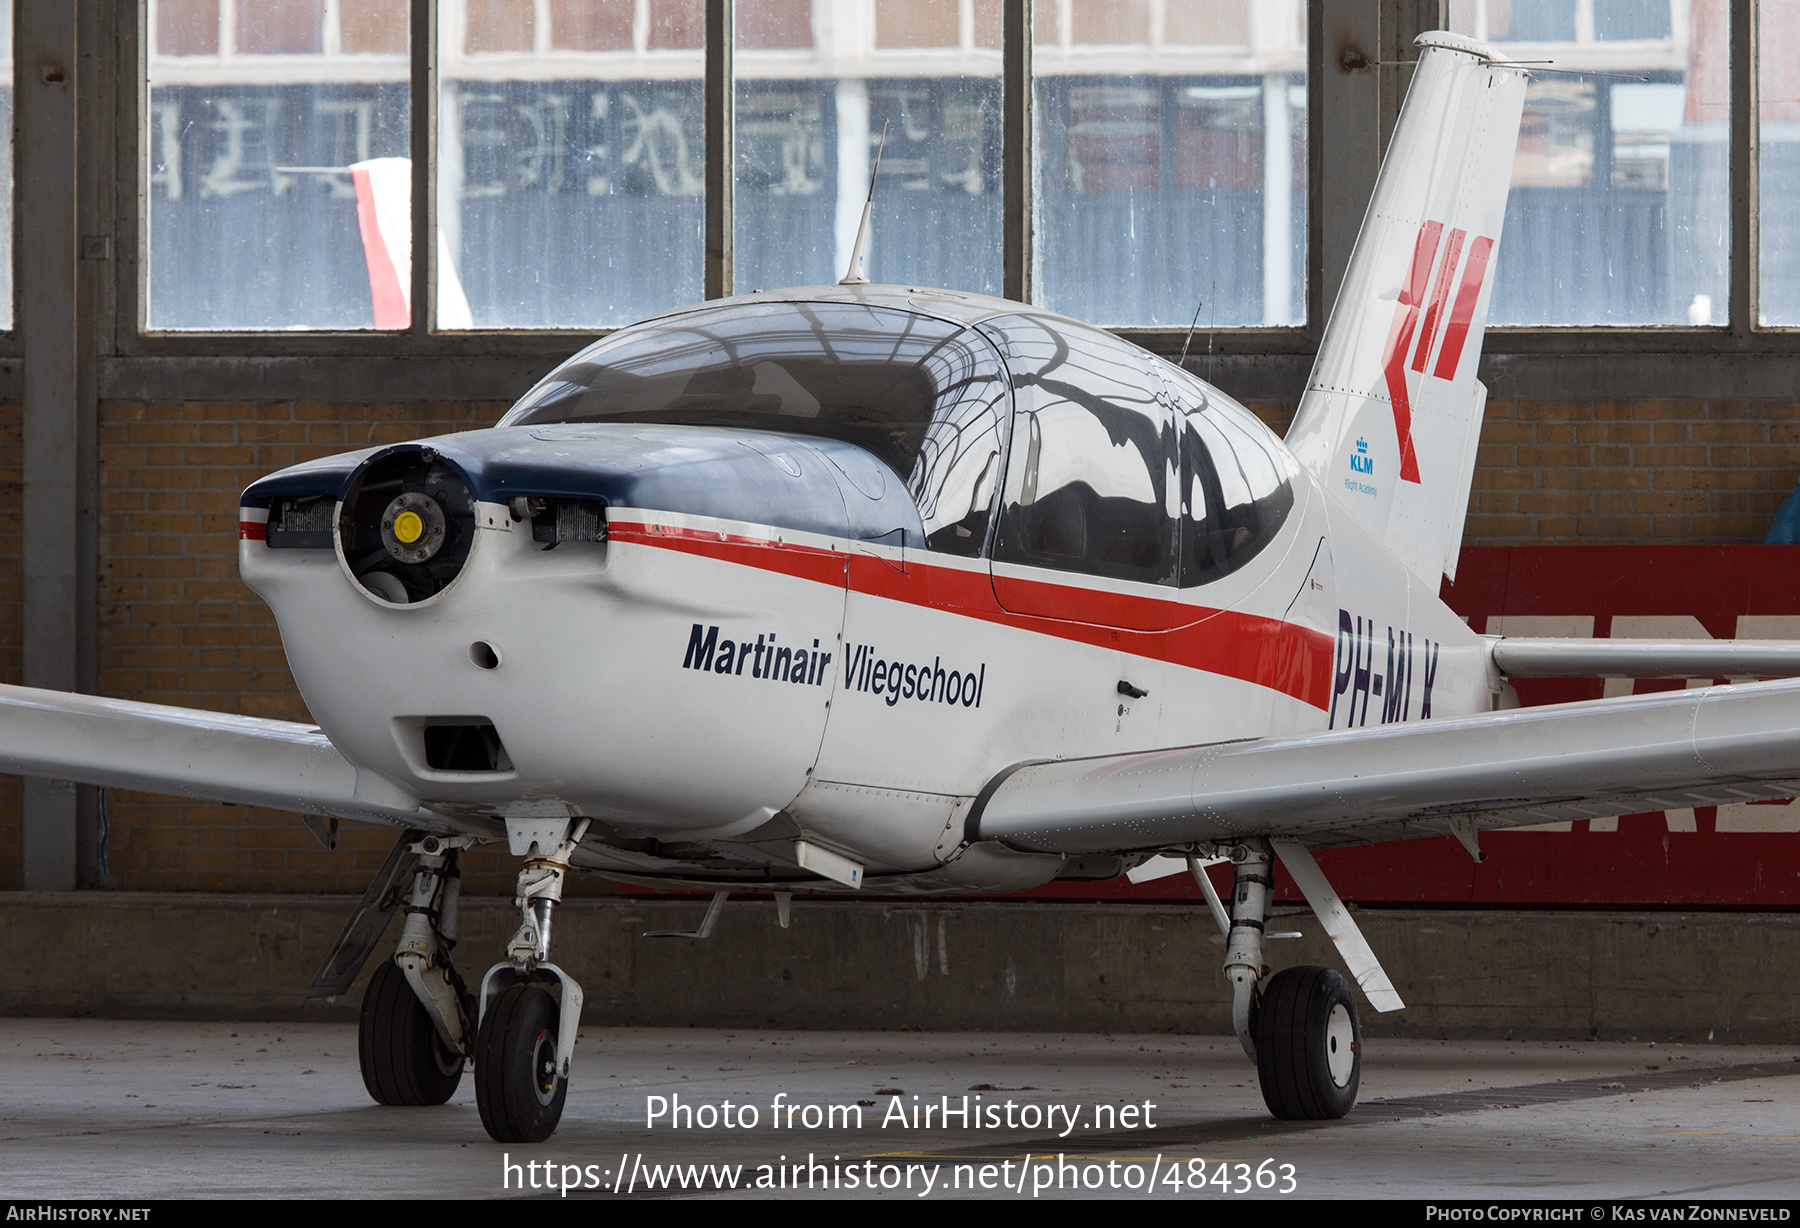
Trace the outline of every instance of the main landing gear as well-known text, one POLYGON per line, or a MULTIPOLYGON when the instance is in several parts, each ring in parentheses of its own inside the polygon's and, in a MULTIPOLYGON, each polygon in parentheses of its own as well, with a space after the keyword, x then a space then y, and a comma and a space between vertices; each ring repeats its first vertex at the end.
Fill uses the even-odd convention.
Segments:
POLYGON ((1230 846, 1235 880, 1229 919, 1225 973, 1234 988, 1233 1023, 1241 1044, 1258 1069, 1259 1084, 1267 1107, 1277 1118, 1320 1120, 1342 1118, 1355 1103, 1360 1079, 1361 1035, 1355 1001, 1347 981, 1335 970, 1314 966, 1291 967, 1270 977, 1261 957, 1272 892, 1273 850, 1267 840, 1255 839, 1230 846))
POLYGON ((411 846, 416 859, 402 937, 393 960, 383 962, 374 972, 362 1001, 359 1031, 359 1062, 365 1086, 377 1103, 400 1106, 440 1105, 448 1101, 458 1086, 474 1032, 475 1003, 450 961, 456 933, 460 843, 427 836, 411 846))

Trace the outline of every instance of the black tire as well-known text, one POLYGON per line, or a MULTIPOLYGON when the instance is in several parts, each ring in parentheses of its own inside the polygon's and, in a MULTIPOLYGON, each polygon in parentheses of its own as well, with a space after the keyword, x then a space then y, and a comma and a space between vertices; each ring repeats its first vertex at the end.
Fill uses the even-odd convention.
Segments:
POLYGON ((516 983, 501 991, 481 1023, 476 1059, 477 1101, 483 1125, 493 1140, 503 1143, 536 1143, 551 1137, 561 1117, 568 1085, 556 1068, 559 1008, 552 994, 539 983, 516 983))
POLYGON ((399 967, 391 960, 384 960, 372 975, 361 1006, 359 1034, 359 1062, 366 1089, 377 1103, 398 1106, 442 1105, 450 1099, 462 1079, 463 1057, 450 1051, 439 1036, 433 1021, 399 967))
POLYGON ((1285 969, 1271 978, 1264 990, 1254 1028, 1260 1089, 1273 1116, 1284 1119, 1322 1120, 1342 1118, 1355 1103, 1360 1079, 1360 1026, 1351 988, 1337 971, 1312 965, 1285 969))

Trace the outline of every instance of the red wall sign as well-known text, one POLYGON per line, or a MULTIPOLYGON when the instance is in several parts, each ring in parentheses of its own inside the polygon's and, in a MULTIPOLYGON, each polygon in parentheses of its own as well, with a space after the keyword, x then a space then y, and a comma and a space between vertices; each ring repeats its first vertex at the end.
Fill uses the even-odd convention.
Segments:
MULTIPOLYGON (((1652 813, 1559 825, 1557 830, 1491 831, 1480 836, 1486 860, 1477 865, 1451 837, 1392 842, 1318 854, 1321 867, 1344 899, 1372 903, 1570 906, 1800 908, 1800 803, 1773 803, 1652 813)), ((1444 584, 1442 598, 1479 632, 1629 638, 1800 639, 1800 548, 1790 546, 1474 547, 1461 552, 1456 585, 1444 584)), ((1718 681, 1522 680, 1515 687, 1526 706, 1711 684, 1718 681)), ((1168 900, 1201 898, 1196 886, 1182 874, 1133 886, 1122 878, 1101 884, 1056 884, 1031 893, 1034 897, 1168 900)), ((1278 873, 1277 892, 1285 900, 1300 899, 1286 875, 1278 873)), ((1226 882, 1222 866, 1213 872, 1222 888, 1226 882)))

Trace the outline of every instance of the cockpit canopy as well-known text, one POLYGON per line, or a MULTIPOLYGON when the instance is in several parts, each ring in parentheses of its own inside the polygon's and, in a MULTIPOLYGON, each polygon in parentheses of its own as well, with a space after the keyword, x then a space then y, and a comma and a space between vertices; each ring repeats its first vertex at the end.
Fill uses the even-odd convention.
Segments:
POLYGON ((630 422, 738 428, 824 437, 861 446, 901 477, 920 512, 929 549, 968 555, 981 553, 1005 439, 1007 386, 999 353, 973 328, 906 311, 854 303, 759 302, 699 310, 627 328, 584 350, 534 388, 500 425, 630 422))
POLYGON ((866 301, 757 301, 704 308, 623 329, 585 349, 536 386, 502 419, 502 427, 565 423, 650 423, 754 430, 826 438, 856 445, 876 457, 901 481, 917 507, 930 550, 1168 586, 1192 587, 1234 572, 1272 541, 1293 504, 1294 461, 1254 416, 1208 385, 1104 331, 1021 307, 964 323, 866 301))

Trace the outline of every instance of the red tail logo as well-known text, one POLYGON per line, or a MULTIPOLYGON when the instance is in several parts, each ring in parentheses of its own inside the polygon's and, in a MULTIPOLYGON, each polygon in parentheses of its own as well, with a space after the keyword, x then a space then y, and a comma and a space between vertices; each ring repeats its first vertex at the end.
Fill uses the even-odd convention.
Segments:
MULTIPOLYGON (((1400 454, 1400 480, 1417 484, 1421 482, 1411 431, 1411 411, 1406 369, 1407 358, 1443 233, 1443 224, 1427 220, 1419 230, 1410 266, 1400 292, 1392 325, 1383 353, 1382 366, 1396 422, 1400 454)), ((1473 240, 1447 321, 1432 378, 1449 380, 1455 376, 1489 263, 1494 239, 1478 236, 1473 240)), ((1412 371, 1423 373, 1438 335, 1438 328, 1465 241, 1465 231, 1452 229, 1411 364, 1412 371)))

